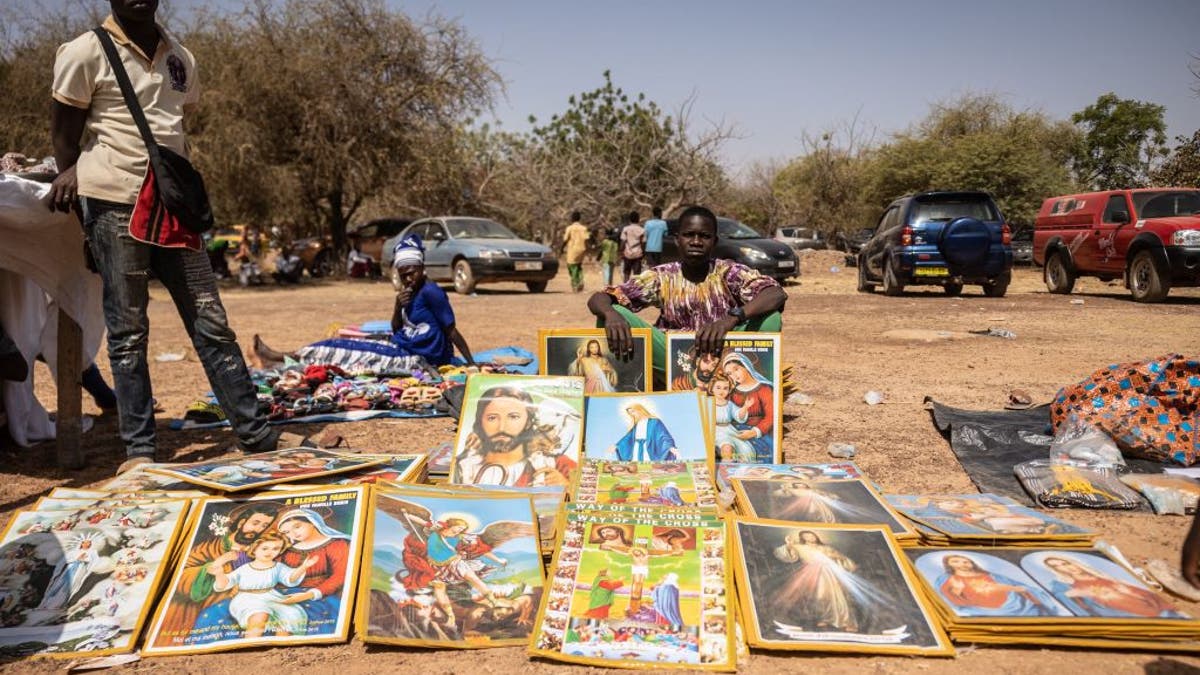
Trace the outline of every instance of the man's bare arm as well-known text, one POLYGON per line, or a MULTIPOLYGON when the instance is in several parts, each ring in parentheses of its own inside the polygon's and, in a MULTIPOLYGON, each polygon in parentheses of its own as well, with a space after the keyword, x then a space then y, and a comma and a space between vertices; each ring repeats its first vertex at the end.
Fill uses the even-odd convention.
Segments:
POLYGON ((80 145, 89 110, 68 105, 53 99, 51 106, 51 133, 55 159, 59 173, 51 184, 48 207, 52 210, 68 212, 78 196, 78 183, 76 175, 76 165, 81 152, 80 145))

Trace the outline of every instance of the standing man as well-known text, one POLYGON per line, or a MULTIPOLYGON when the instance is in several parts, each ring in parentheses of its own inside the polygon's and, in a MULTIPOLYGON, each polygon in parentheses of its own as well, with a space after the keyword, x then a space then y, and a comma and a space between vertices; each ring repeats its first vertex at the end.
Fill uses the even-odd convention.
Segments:
POLYGON ((590 234, 588 228, 580 222, 581 218, 580 212, 576 211, 571 214, 572 223, 565 229, 563 243, 564 255, 568 268, 572 292, 580 292, 584 289, 582 264, 585 255, 590 234))
POLYGON ((668 228, 666 221, 662 219, 662 207, 655 205, 652 209, 652 218, 646 221, 644 225, 645 235, 645 246, 646 256, 651 267, 655 267, 661 264, 663 245, 663 240, 668 228))
POLYGON ((621 238, 623 261, 623 281, 628 282, 631 277, 641 273, 645 242, 645 230, 639 223, 640 215, 634 211, 629 214, 629 221, 622 231, 621 238))
MULTIPOLYGON (((237 434, 239 447, 246 452, 272 451, 280 440, 258 409, 256 392, 222 304, 208 258, 203 251, 180 248, 161 248, 132 239, 127 228, 148 163, 147 151, 97 36, 90 31, 58 48, 52 88, 51 131, 59 174, 52 184, 50 207, 67 212, 79 198, 87 239, 103 281, 103 301, 108 337, 108 351, 116 385, 120 432, 128 457, 119 470, 154 461, 156 448, 153 402, 147 361, 149 278, 152 273, 170 293, 221 406, 237 434)), ((154 22, 159 0, 110 0, 111 12, 101 26, 112 38, 157 142, 185 154, 183 107, 198 101, 199 89, 194 58, 174 37, 154 22)), ((288 433, 285 443, 299 445, 303 438, 288 433)))

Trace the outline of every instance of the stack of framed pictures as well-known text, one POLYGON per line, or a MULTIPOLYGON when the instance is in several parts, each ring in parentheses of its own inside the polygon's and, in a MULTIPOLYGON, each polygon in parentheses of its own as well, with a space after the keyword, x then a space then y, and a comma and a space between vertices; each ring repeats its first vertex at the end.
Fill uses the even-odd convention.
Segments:
POLYGON ((212 652, 255 646, 317 644, 347 640, 361 548, 367 486, 349 485, 264 494, 240 498, 209 498, 199 504, 181 553, 181 558, 155 614, 142 653, 147 656, 212 652))
POLYGON ((694 390, 709 398, 711 433, 715 457, 720 462, 757 463, 770 464, 782 462, 782 413, 784 389, 780 335, 776 333, 737 333, 727 335, 721 355, 698 353, 695 346, 695 335, 691 333, 672 333, 667 336, 667 386, 671 391, 694 390))
POLYGON ((189 500, 131 496, 119 497, 43 499, 34 509, 14 513, 0 541, 0 654, 13 655, 49 654, 54 656, 119 654, 133 651, 150 609, 172 565, 172 555, 189 513, 189 500))
POLYGON ((1200 652, 1200 621, 1191 618, 1099 550, 1087 548, 1075 549, 1011 547, 973 548, 967 547, 935 548, 916 547, 904 550, 955 642, 1073 646, 1078 647, 1200 652))
POLYGON ((356 620, 357 632, 365 642, 447 648, 480 648, 528 644, 535 614, 545 587, 536 515, 530 497, 520 493, 463 489, 428 489, 418 486, 380 487, 373 490, 356 620))
POLYGON ((1023 505, 1009 498, 993 494, 960 494, 956 495, 887 495, 886 500, 896 510, 914 523, 923 543, 932 546, 974 545, 1035 546, 1046 547, 1055 546, 1070 547, 1089 546, 1094 542, 1096 534, 1093 530, 1075 525, 1023 505))
POLYGON ((589 395, 615 393, 648 392, 652 390, 652 374, 650 329, 631 329, 633 340, 633 353, 619 357, 609 351, 605 329, 539 329, 539 375, 576 376, 584 378, 584 394, 589 395))
POLYGON ((889 506, 882 496, 863 478, 832 480, 804 480, 796 478, 783 477, 775 479, 757 479, 735 478, 730 480, 735 493, 738 512, 745 516, 796 523, 839 525, 881 525, 889 529, 899 541, 914 542, 919 536, 917 530, 889 506))
POLYGON ((769 649, 938 656, 953 655, 953 648, 889 530, 880 526, 800 524, 768 520, 736 519, 731 522, 736 551, 735 572, 744 633, 749 645, 769 649))

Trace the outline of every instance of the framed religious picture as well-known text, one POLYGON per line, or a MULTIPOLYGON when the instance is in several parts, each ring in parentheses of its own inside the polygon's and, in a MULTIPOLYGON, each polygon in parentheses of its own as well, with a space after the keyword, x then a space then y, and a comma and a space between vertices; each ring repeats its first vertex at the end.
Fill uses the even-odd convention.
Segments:
POLYGON ((724 349, 719 355, 696 353, 694 333, 672 333, 667 335, 667 384, 670 391, 695 390, 712 397, 713 411, 711 423, 715 457, 720 462, 776 464, 782 462, 782 417, 783 387, 781 337, 776 333, 727 333, 724 349))
POLYGON ((270 489, 281 490, 291 490, 308 489, 316 485, 346 485, 371 484, 384 482, 393 483, 411 483, 422 482, 426 476, 427 456, 423 454, 382 454, 346 453, 349 457, 367 460, 376 459, 384 460, 382 464, 377 464, 322 480, 302 484, 288 483, 272 485, 270 489))
POLYGON ((652 390, 650 329, 631 329, 634 348, 632 355, 621 357, 609 352, 605 329, 539 329, 539 374, 578 376, 584 378, 584 391, 585 395, 625 392, 644 392, 652 390))
POLYGON ((604 459, 635 462, 703 461, 711 463, 711 441, 706 433, 700 396, 693 391, 643 394, 620 394, 591 396, 586 400, 585 456, 590 459, 604 459))
POLYGON ((1087 545, 1095 538, 1096 532, 1030 508, 1006 497, 993 494, 960 494, 956 495, 889 495, 885 498, 891 506, 909 519, 933 530, 949 541, 964 543, 975 541, 982 544, 1000 541, 1010 542, 1063 541, 1077 545, 1087 545))
POLYGON ((633 668, 671 667, 698 670, 734 670, 736 666, 732 590, 725 521, 696 518, 661 518, 597 512, 565 514, 560 522, 560 541, 550 569, 554 572, 537 618, 530 654, 575 663, 633 668))
POLYGON ((450 475, 450 483, 463 484, 516 486, 566 485, 579 462, 582 443, 584 403, 584 378, 565 376, 527 376, 478 374, 467 378, 450 475))
POLYGON ((659 508, 696 507, 716 509, 716 491, 706 462, 628 462, 597 460, 587 460, 581 465, 570 493, 573 502, 585 504, 624 504, 632 506, 647 506, 659 508))
POLYGON ((59 502, 57 510, 20 511, 11 517, 0 544, 0 653, 49 654, 58 656, 115 654, 133 651, 163 578, 170 573, 169 562, 175 542, 185 526, 189 505, 188 500, 109 500, 71 507, 59 502))
POLYGON ((755 479, 733 478, 731 482, 735 492, 740 513, 753 517, 800 523, 846 524, 877 524, 885 526, 900 540, 916 539, 918 534, 864 479, 828 480, 807 480, 792 478, 770 479, 755 479))
POLYGON ((752 646, 773 649, 942 656, 954 655, 953 649, 932 608, 926 604, 920 583, 910 570, 890 532, 881 526, 823 525, 737 519, 732 523, 737 554, 735 562, 738 595, 748 644, 752 646))
POLYGON ((787 478, 833 480, 844 480, 865 477, 861 470, 850 460, 835 463, 800 464, 721 463, 717 465, 715 475, 718 488, 723 491, 732 490, 730 480, 735 478, 756 479, 778 479, 787 478))
POLYGON ((382 487, 373 492, 356 623, 358 635, 366 642, 413 646, 474 648, 527 645, 534 617, 545 587, 536 515, 529 496, 516 493, 476 492, 460 489, 454 494, 435 494, 422 490, 382 487))
POLYGON ((175 478, 204 487, 227 492, 253 490, 280 483, 293 482, 310 482, 314 479, 358 470, 386 463, 388 457, 375 455, 348 455, 321 449, 300 447, 186 464, 158 465, 151 472, 175 478))
POLYGON ((366 486, 339 486, 303 491, 271 493, 242 498, 212 498, 201 502, 177 567, 155 615, 142 651, 144 656, 213 652, 248 647, 340 642, 347 640, 361 548, 366 486))
MULTIPOLYGON (((189 492, 196 491, 199 486, 195 484, 176 477, 155 473, 150 469, 161 468, 171 469, 172 464, 163 464, 151 463, 138 466, 117 476, 99 487, 100 489, 113 492, 189 492)), ((209 493, 216 492, 211 488, 203 491, 209 493)))

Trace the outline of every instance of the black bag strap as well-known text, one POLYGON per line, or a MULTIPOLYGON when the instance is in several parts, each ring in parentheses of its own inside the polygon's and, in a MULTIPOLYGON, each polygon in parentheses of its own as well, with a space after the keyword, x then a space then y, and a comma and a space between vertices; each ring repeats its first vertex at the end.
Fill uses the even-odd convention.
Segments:
POLYGON ((103 27, 97 27, 92 30, 97 36, 117 80, 128 108, 147 148, 152 165, 156 164, 159 156, 158 147, 145 117, 143 109, 135 94, 131 81, 117 51, 116 46, 108 32, 103 27))

